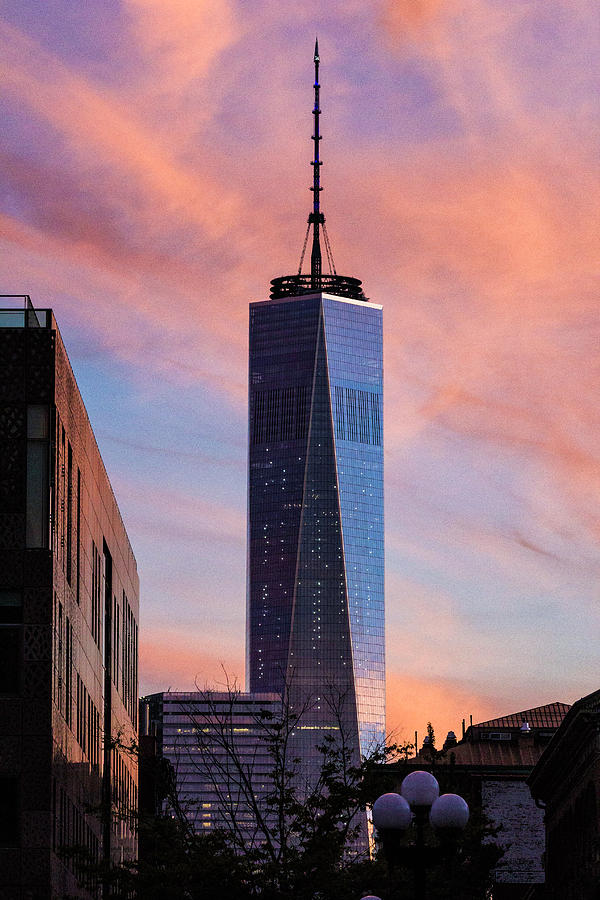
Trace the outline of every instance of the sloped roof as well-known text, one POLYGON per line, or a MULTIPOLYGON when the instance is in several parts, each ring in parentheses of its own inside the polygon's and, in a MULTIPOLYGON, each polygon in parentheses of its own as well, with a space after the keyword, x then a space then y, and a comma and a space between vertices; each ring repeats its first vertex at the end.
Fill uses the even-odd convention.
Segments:
MULTIPOLYGON (((514 735, 514 739, 509 741, 465 740, 435 756, 435 766, 455 765, 459 767, 463 766, 481 770, 488 769, 519 770, 526 769, 530 772, 543 752, 544 745, 536 742, 532 733, 514 735)), ((415 765, 426 767, 432 764, 432 755, 426 751, 420 751, 411 762, 415 765)))
POLYGON ((530 770, 536 764, 544 748, 536 744, 531 737, 528 741, 516 740, 508 742, 500 741, 481 741, 460 743, 448 749, 445 755, 439 762, 452 762, 460 766, 518 768, 528 767, 530 770))
POLYGON ((552 729, 557 729, 571 707, 567 703, 555 702, 549 704, 518 712, 502 717, 478 723, 471 727, 478 728, 491 728, 500 729, 519 728, 524 721, 528 722, 531 728, 552 729))

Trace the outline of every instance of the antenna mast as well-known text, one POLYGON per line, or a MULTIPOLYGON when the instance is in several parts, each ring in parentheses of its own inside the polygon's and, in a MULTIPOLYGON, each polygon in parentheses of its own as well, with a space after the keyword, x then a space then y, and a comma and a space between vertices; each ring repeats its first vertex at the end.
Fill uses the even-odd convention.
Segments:
POLYGON ((314 106, 313 110, 314 122, 314 133, 312 137, 314 144, 314 159, 311 164, 313 168, 313 185, 311 189, 313 193, 313 212, 309 215, 308 224, 313 224, 313 240, 311 256, 311 288, 321 290, 322 261, 320 243, 320 226, 324 224, 324 216, 320 211, 320 193, 322 189, 320 185, 320 167, 322 163, 320 159, 320 139, 319 118, 320 114, 319 101, 319 60, 318 40, 316 40, 314 54, 315 73, 314 88, 314 106))
POLYGON ((320 115, 319 96, 320 92, 319 77, 319 68, 320 60, 317 39, 314 50, 315 73, 314 78, 314 132, 311 138, 314 142, 313 175, 313 184, 310 189, 313 193, 313 208, 308 217, 306 231, 297 273, 278 277, 271 280, 271 299, 276 299, 320 292, 325 292, 341 297, 367 302, 360 279, 348 276, 338 275, 334 262, 324 216, 320 209, 320 168, 322 164, 320 157, 320 115), (302 272, 311 226, 313 231, 310 275, 302 272), (321 227, 323 232, 324 243, 329 273, 323 275, 320 239, 321 227))

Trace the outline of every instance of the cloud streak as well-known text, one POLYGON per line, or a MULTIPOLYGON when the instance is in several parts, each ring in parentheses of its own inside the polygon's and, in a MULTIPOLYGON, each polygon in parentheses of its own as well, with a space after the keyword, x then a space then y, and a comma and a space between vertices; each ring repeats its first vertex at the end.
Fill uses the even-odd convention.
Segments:
POLYGON ((546 698, 568 700, 594 686, 591 650, 578 663, 576 647, 596 624, 592 585, 599 569, 600 454, 598 412, 600 320, 597 309, 597 76, 588 61, 598 55, 597 9, 587 0, 517 4, 502 0, 392 0, 330 5, 325 21, 317 2, 286 10, 270 0, 245 5, 233 0, 127 0, 118 15, 103 11, 103 46, 128 47, 128 52, 82 61, 82 47, 36 38, 18 13, 0 22, 0 67, 5 91, 6 125, 1 160, 6 186, 0 211, 0 241, 10 265, 6 290, 29 290, 40 305, 53 305, 92 398, 111 384, 118 399, 94 410, 103 450, 139 559, 147 621, 142 673, 145 685, 193 685, 193 675, 219 666, 212 645, 238 628, 224 657, 234 667, 243 655, 245 500, 240 472, 245 468, 247 300, 265 297, 269 278, 295 269, 309 205, 311 45, 317 20, 323 53, 324 201, 339 270, 362 277, 369 297, 385 307, 386 435, 390 719, 410 731, 435 718, 447 730, 472 708, 479 719, 536 704, 527 684, 546 698), (543 640, 552 672, 526 655, 532 640, 543 640), (166 601, 176 626, 160 634, 166 601), (429 665, 428 641, 446 663, 429 665), (197 631, 185 637, 186 616, 197 631), (493 685, 511 682, 505 695, 493 685))

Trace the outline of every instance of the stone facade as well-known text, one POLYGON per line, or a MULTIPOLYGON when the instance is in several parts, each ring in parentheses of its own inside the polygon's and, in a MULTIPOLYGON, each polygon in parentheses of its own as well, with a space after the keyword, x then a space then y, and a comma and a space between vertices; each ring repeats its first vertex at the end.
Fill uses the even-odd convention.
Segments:
POLYGON ((532 800, 529 789, 522 779, 491 779, 483 778, 481 785, 481 803, 484 811, 493 826, 499 829, 496 841, 505 851, 495 871, 495 880, 500 884, 542 884, 544 880, 543 855, 545 847, 543 813, 532 800))

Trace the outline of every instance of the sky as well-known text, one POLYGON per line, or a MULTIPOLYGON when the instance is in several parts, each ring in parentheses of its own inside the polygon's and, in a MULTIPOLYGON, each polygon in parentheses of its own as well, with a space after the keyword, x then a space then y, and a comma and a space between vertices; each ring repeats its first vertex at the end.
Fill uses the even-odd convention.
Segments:
POLYGON ((403 740, 424 734, 429 719, 442 740, 449 728, 555 701, 570 702, 599 687, 600 315, 598 304, 600 81, 600 14, 596 0, 309 0, 87 0, 2 0, 0 7, 2 292, 29 293, 35 305, 54 309, 137 559, 141 582, 140 692, 223 684, 226 672, 244 685, 248 302, 268 297, 269 279, 296 271, 311 201, 312 52, 317 32, 321 56, 322 200, 338 271, 362 278, 367 296, 384 307, 387 661, 388 730, 403 740))

